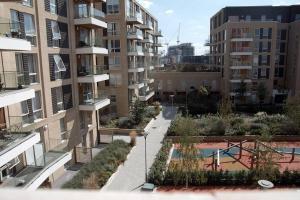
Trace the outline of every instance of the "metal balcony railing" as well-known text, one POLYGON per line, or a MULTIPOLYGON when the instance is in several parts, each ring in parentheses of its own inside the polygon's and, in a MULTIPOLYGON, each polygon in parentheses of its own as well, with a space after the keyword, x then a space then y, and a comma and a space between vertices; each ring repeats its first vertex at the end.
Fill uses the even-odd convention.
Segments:
POLYGON ((78 75, 79 77, 86 76, 98 75, 107 74, 108 72, 108 66, 106 65, 98 65, 94 66, 79 66, 78 75))
POLYGON ((75 17, 76 19, 83 18, 88 18, 90 17, 102 20, 103 19, 106 17, 105 13, 100 10, 97 9, 86 4, 79 4, 75 5, 75 17))

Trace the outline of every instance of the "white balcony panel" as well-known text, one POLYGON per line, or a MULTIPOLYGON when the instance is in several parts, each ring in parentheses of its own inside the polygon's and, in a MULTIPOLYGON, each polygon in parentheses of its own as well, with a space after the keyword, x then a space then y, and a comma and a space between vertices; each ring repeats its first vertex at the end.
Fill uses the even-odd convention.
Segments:
POLYGON ((143 72, 146 70, 143 68, 130 68, 129 67, 128 72, 132 73, 136 73, 143 72))
POLYGON ((143 40, 144 39, 142 35, 135 34, 131 34, 127 36, 128 39, 133 40, 143 40))
POLYGON ((87 18, 84 18, 74 19, 74 24, 77 25, 93 25, 104 28, 107 28, 107 23, 98 19, 91 17, 87 18))
POLYGON ((252 66, 231 66, 230 69, 246 69, 251 70, 252 68, 252 66))
POLYGON ((233 79, 235 80, 230 80, 231 83, 239 83, 243 82, 248 83, 252 83, 252 80, 250 79, 243 79, 245 80, 239 79, 233 79))
POLYGON ((146 96, 139 96, 140 101, 147 101, 152 97, 155 95, 154 91, 150 93, 146 96))
POLYGON ((31 89, 28 88, 24 89, 8 91, 5 91, 0 93, 0 108, 14 104, 19 103, 26 100, 31 99, 35 97, 35 93, 34 89, 31 89))
POLYGON ((232 56, 244 56, 242 55, 248 56, 252 56, 253 54, 253 52, 233 52, 229 54, 232 56))
POLYGON ((60 168, 62 167, 68 162, 72 159, 72 152, 67 152, 49 164, 34 178, 27 184, 26 185, 24 188, 28 190, 33 191, 39 188, 40 185, 50 176, 60 168))
POLYGON ((84 47, 82 48, 77 48, 76 50, 76 54, 102 54, 107 55, 108 53, 108 49, 99 47, 84 47))
POLYGON ((13 51, 30 51, 31 49, 31 43, 23 39, 12 38, 6 37, 0 37, 0 50, 13 51))
POLYGON ((144 53, 143 52, 133 51, 131 52, 130 50, 128 53, 128 56, 144 56, 144 53))
POLYGON ((109 105, 110 105, 110 99, 106 98, 108 99, 104 99, 100 101, 95 102, 94 104, 86 105, 79 105, 79 110, 84 111, 96 111, 105 107, 109 105))
POLYGON ((88 76, 78 77, 78 83, 95 83, 104 81, 109 80, 109 75, 107 74, 103 74, 99 75, 94 75, 88 76))
POLYGON ((144 87, 146 85, 143 83, 138 83, 140 84, 135 84, 129 85, 129 89, 140 89, 144 87))
POLYGON ((252 42, 255 40, 252 38, 232 38, 231 41, 234 42, 252 42))
POLYGON ((39 133, 33 133, 25 137, 21 140, 17 140, 8 145, 9 146, 1 151, 0 152, 0 166, 3 166, 14 158, 16 157, 30 148, 39 142, 41 138, 39 133))

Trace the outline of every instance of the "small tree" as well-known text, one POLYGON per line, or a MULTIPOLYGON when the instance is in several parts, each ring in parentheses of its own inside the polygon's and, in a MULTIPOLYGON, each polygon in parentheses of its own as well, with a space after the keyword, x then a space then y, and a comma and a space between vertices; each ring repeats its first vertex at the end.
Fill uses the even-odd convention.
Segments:
POLYGON ((179 143, 180 144, 179 151, 181 156, 180 159, 180 166, 186 180, 186 187, 188 187, 188 184, 190 180, 192 171, 197 168, 198 161, 198 157, 199 157, 197 148, 195 146, 194 140, 192 136, 196 135, 197 131, 197 127, 196 124, 192 118, 186 117, 188 118, 183 118, 179 119, 175 128, 175 133, 180 136, 179 143))
POLYGON ((133 107, 131 111, 131 117, 134 123, 137 125, 141 123, 143 121, 145 112, 146 112, 146 109, 144 103, 140 101, 138 99, 134 102, 133 107))
POLYGON ((218 112, 221 116, 222 118, 226 118, 228 116, 232 113, 232 106, 230 100, 227 99, 229 98, 222 98, 222 99, 218 107, 218 112))
POLYGON ((300 96, 296 96, 298 97, 293 97, 289 98, 286 104, 285 108, 285 112, 288 117, 294 122, 298 129, 300 128, 300 96))
POLYGON ((259 105, 261 106, 262 103, 265 99, 267 95, 267 89, 264 83, 259 83, 258 87, 257 88, 257 96, 259 100, 259 105))
POLYGON ((280 159, 279 154, 275 152, 274 148, 275 147, 271 145, 272 137, 269 133, 268 130, 263 130, 262 134, 258 140, 257 141, 256 140, 257 144, 255 151, 256 162, 255 175, 256 180, 259 180, 264 179, 272 181, 276 180, 276 176, 279 170, 278 165, 275 161, 280 159))

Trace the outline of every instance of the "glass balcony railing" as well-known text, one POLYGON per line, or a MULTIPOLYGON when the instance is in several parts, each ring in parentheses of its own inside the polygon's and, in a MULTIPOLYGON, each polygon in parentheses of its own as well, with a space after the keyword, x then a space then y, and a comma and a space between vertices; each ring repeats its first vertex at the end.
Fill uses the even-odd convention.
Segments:
POLYGON ((21 128, 28 125, 35 123, 38 119, 39 120, 43 119, 43 111, 41 109, 37 109, 39 110, 36 110, 31 113, 21 114, 18 116, 9 116, 10 123, 13 124, 18 127, 21 128))
POLYGON ((143 32, 139 29, 132 29, 128 30, 128 36, 143 37, 143 32))
POLYGON ((107 99, 109 95, 105 92, 104 91, 100 91, 100 92, 97 93, 99 94, 96 94, 92 92, 83 92, 83 94, 81 94, 80 103, 80 105, 92 105, 103 101, 107 99))
POLYGON ((128 16, 128 18, 133 19, 137 21, 141 21, 142 22, 143 21, 142 16, 143 15, 139 12, 135 12, 137 13, 130 13, 128 16))
POLYGON ((251 47, 235 47, 231 49, 231 52, 252 52, 253 51, 251 47))
POLYGON ((10 129, 5 130, 1 130, 0 135, 0 152, 1 152, 6 149, 10 149, 12 147, 16 146, 24 141, 25 138, 31 134, 31 132, 20 132, 20 128, 17 126, 11 126, 10 129))
POLYGON ((86 76, 98 75, 107 74, 108 72, 108 66, 106 65, 98 65, 94 66, 79 66, 78 75, 79 77, 86 76))
POLYGON ((83 18, 87 18, 91 17, 102 20, 103 19, 105 18, 105 13, 100 10, 97 9, 93 7, 89 6, 85 4, 77 4, 79 5, 75 5, 75 17, 76 19, 83 18))
POLYGON ((6 71, 2 73, 0 73, 0 92, 8 90, 13 90, 22 89, 26 86, 25 85, 29 85, 29 84, 30 81, 28 76, 28 80, 26 82, 24 77, 25 76, 17 72, 10 71, 6 71), (27 82, 27 84, 25 83, 27 82))
POLYGON ((107 48, 106 43, 103 39, 99 39, 98 37, 100 36, 95 36, 95 38, 89 38, 83 39, 81 38, 77 43, 77 48, 88 47, 94 47, 107 48))
POLYGON ((130 52, 144 53, 143 52, 143 47, 141 46, 130 46, 128 50, 130 52))

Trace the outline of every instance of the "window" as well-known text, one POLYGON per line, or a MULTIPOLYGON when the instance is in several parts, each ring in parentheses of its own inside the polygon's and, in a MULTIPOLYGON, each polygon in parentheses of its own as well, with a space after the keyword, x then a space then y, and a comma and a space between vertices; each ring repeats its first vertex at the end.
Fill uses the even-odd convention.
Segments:
POLYGON ((116 95, 112 95, 111 94, 110 99, 112 103, 116 103, 116 95))
POLYGON ((118 14, 119 12, 119 0, 107 0, 107 14, 118 14))
POLYGON ((251 21, 251 16, 249 15, 246 16, 246 21, 251 21))
POLYGON ((66 68, 63 61, 59 55, 54 55, 53 58, 54 56, 55 66, 56 66, 55 71, 57 72, 66 71, 66 68))
POLYGON ((54 90, 56 91, 57 105, 57 110, 59 111, 64 110, 63 99, 63 95, 62 88, 60 87, 58 87, 54 90))
POLYGON ((32 15, 25 13, 24 14, 24 24, 25 32, 26 36, 35 36, 35 25, 33 15, 32 15))
POLYGON ((108 48, 110 52, 120 52, 120 40, 110 40, 108 44, 108 48))
POLYGON ((26 54, 28 61, 28 66, 29 74, 30 84, 38 83, 39 82, 38 78, 37 67, 37 58, 36 54, 26 54))
POLYGON ((262 15, 261 17, 261 21, 266 21, 266 15, 262 15))
POLYGON ((278 67, 280 68, 275 68, 275 77, 282 78, 284 75, 284 68, 282 67, 278 67))
POLYGON ((22 4, 26 6, 32 7, 33 5, 32 0, 22 0, 22 4))
POLYGON ((50 0, 50 12, 53 14, 57 14, 57 4, 56 0, 50 0))
POLYGON ((268 33, 269 35, 268 29, 264 28, 266 29, 263 29, 263 38, 268 38, 268 33))
POLYGON ((27 101, 22 101, 21 104, 21 109, 22 115, 27 115, 29 112, 27 101))
POLYGON ((254 66, 258 66, 259 61, 258 56, 259 55, 254 55, 253 60, 253 64, 254 66))
POLYGON ((61 39, 61 35, 58 23, 57 21, 51 21, 52 38, 53 40, 53 47, 59 47, 59 40, 61 39))
POLYGON ((33 118, 34 120, 39 119, 41 119, 43 117, 42 114, 41 99, 41 93, 40 91, 36 91, 35 93, 35 97, 32 100, 33 118))
POLYGON ((118 35, 119 35, 119 27, 118 23, 112 22, 113 23, 108 23, 108 29, 107 27, 108 34, 113 36, 118 35))
POLYGON ((282 15, 278 15, 277 17, 277 21, 280 22, 282 22, 282 15))
POLYGON ((122 84, 122 75, 120 74, 110 74, 110 80, 109 78, 110 84, 110 85, 115 87, 123 85, 122 84))
POLYGON ((59 120, 60 126, 61 139, 63 140, 67 139, 65 133, 66 131, 65 120, 66 119, 62 118, 59 120))
POLYGON ((120 57, 118 56, 111 56, 109 59, 109 65, 120 65, 120 57))
POLYGON ((10 29, 12 30, 9 30, 13 33, 18 33, 20 32, 20 28, 19 15, 18 11, 14 10, 11 10, 10 14, 11 16, 11 25, 10 29))

